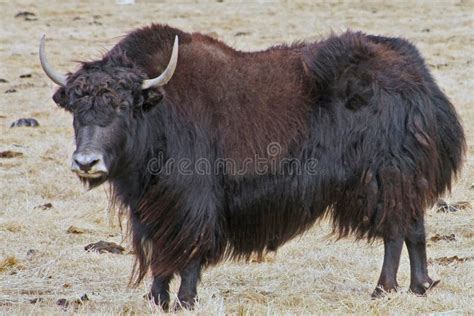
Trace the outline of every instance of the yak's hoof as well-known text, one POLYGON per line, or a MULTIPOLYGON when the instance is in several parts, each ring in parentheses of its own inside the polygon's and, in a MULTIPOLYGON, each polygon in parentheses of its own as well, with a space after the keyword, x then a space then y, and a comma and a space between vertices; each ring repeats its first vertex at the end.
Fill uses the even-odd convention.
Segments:
POLYGON ((374 299, 383 298, 385 295, 391 292, 397 292, 398 286, 398 285, 391 286, 389 287, 385 287, 381 285, 378 285, 373 292, 371 296, 373 300, 374 299))
POLYGON ((144 295, 144 298, 150 300, 152 300, 156 305, 161 307, 165 312, 169 311, 169 303, 170 299, 168 294, 168 296, 164 295, 163 297, 161 296, 155 297, 151 292, 149 293, 144 295))
POLYGON ((432 289, 434 287, 440 283, 440 280, 433 281, 431 278, 427 277, 427 280, 424 282, 419 282, 415 284, 411 284, 410 287, 410 292, 419 296, 425 296, 428 290, 432 289))
POLYGON ((195 297, 189 298, 179 298, 178 296, 178 300, 175 303, 173 309, 174 311, 178 311, 184 309, 189 310, 193 310, 195 305, 196 299, 195 297))

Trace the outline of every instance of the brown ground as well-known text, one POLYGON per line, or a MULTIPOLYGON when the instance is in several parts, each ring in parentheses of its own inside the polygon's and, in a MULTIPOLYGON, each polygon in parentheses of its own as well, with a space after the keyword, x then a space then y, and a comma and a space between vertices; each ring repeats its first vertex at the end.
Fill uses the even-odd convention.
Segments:
MULTIPOLYGON (((157 310, 141 297, 148 289, 148 283, 132 290, 126 286, 133 258, 130 254, 100 254, 84 252, 84 245, 101 240, 121 242, 122 236, 119 227, 110 225, 105 188, 87 192, 68 168, 73 146, 71 117, 53 104, 51 97, 55 87, 40 70, 37 53, 40 33, 47 32, 49 61, 64 72, 75 69, 74 60, 90 60, 98 57, 128 31, 151 22, 164 22, 188 31, 211 33, 238 49, 249 50, 261 49, 273 44, 301 39, 320 39, 332 31, 339 32, 349 28, 377 34, 406 37, 416 44, 424 55, 442 89, 449 95, 461 115, 467 135, 469 150, 462 176, 446 201, 469 201, 472 205, 474 198, 474 105, 473 97, 474 7, 471 1, 426 2, 412 6, 391 2, 366 5, 361 2, 324 4, 284 2, 260 3, 178 1, 169 3, 142 1, 130 6, 119 6, 113 0, 76 4, 64 4, 59 1, 4 1, 0 2, 0 77, 9 81, 0 85, 0 151, 22 152, 23 156, 0 159, 1 202, 0 209, 0 314, 23 313, 44 314, 68 312, 91 313, 151 313, 157 310), (9 128, 10 123, 21 117, 35 117, 42 125, 37 128, 9 128), (35 14, 30 21, 14 16, 21 11, 30 11, 35 14), (70 307, 59 306, 55 303, 61 299, 67 300, 70 307), (89 300, 75 302, 85 293, 89 300), (50 202, 53 207, 36 207, 50 202), (30 304, 31 299, 40 299, 37 304, 30 304), (19 77, 31 73, 30 79, 19 77), (5 92, 15 88, 14 94, 5 92)), ((382 246, 378 243, 371 246, 348 239, 337 242, 328 236, 330 229, 328 223, 322 223, 281 249, 275 261, 261 264, 227 263, 205 271, 200 289, 199 313, 262 314, 304 313, 411 314, 441 312, 452 314, 474 314, 474 279, 474 211, 469 208, 443 214, 430 209, 427 214, 428 238, 438 234, 429 244, 430 274, 443 282, 424 299, 406 293, 409 280, 408 258, 404 249, 399 276, 403 291, 380 300, 369 299, 382 263, 382 246)))

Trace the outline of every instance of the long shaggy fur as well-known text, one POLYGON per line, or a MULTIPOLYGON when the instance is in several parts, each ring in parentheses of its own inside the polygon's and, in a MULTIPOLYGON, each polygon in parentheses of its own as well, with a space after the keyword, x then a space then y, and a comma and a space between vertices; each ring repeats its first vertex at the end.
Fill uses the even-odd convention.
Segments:
POLYGON ((226 258, 247 258, 252 254, 276 249, 287 241, 308 229, 319 217, 331 216, 336 234, 342 237, 353 233, 358 239, 405 235, 413 222, 424 216, 424 210, 451 186, 452 179, 459 170, 465 148, 464 134, 453 106, 435 83, 418 51, 406 40, 347 32, 319 42, 273 47, 261 52, 247 53, 237 51, 216 40, 200 34, 190 34, 165 26, 155 25, 131 33, 106 55, 103 61, 135 65, 136 76, 155 77, 166 66, 175 34, 180 36, 179 62, 174 77, 162 91, 163 97, 158 105, 140 118, 132 158, 122 166, 124 172, 110 180, 116 197, 129 211, 132 238, 137 260, 136 282, 140 282, 150 269, 154 276, 168 276, 180 271, 195 258, 203 258, 205 264, 214 264, 226 258), (231 166, 224 165, 215 172, 182 174, 175 165, 167 173, 149 174, 148 161, 161 154, 165 161, 187 159, 193 164, 204 158, 214 166, 221 159, 232 159, 236 163, 231 166), (298 172, 298 166, 290 165, 261 174, 253 160, 242 175, 234 173, 245 164, 245 158, 266 158, 267 166, 290 158, 304 166, 311 161, 317 161, 317 173, 298 172), (266 150, 271 143, 278 143, 280 150, 274 155, 266 150))

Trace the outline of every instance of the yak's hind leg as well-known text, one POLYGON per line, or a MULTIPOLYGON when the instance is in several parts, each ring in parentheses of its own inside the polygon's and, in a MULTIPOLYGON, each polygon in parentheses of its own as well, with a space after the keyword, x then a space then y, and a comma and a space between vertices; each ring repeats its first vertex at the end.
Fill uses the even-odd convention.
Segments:
POLYGON ((182 271, 180 273, 181 278, 181 282, 180 287, 178 293, 178 301, 175 306, 175 309, 185 308, 186 309, 193 309, 194 305, 197 298, 197 286, 201 276, 202 264, 200 259, 192 262, 182 271))
POLYGON ((408 250, 410 261, 411 278, 410 285, 410 291, 419 295, 424 295, 427 290, 437 285, 441 280, 433 281, 428 275, 427 266, 426 243, 425 231, 423 218, 422 218, 412 224, 412 229, 407 235, 405 242, 408 250))
POLYGON ((165 277, 157 277, 155 276, 152 284, 150 293, 148 298, 153 299, 155 304, 162 307, 164 311, 168 311, 169 307, 170 298, 169 289, 169 284, 173 276, 165 277))
POLYGON ((381 297, 386 292, 397 291, 398 285, 396 278, 400 260, 401 252, 403 247, 404 237, 394 237, 392 238, 384 237, 384 257, 382 270, 379 278, 377 286, 372 295, 373 298, 381 297))

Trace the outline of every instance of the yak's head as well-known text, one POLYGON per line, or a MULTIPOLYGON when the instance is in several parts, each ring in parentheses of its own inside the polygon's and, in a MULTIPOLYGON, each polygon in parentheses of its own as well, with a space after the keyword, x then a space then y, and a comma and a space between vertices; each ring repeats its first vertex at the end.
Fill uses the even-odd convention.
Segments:
POLYGON ((61 87, 54 93, 53 100, 61 107, 69 111, 73 114, 76 148, 72 157, 71 170, 91 186, 99 185, 117 174, 130 157, 134 157, 134 141, 141 116, 161 100, 162 95, 158 90, 171 79, 176 66, 178 51, 178 40, 176 36, 170 61, 164 72, 158 77, 146 80, 143 72, 124 56, 107 57, 100 61, 88 63, 84 63, 80 70, 66 77, 52 69, 46 58, 44 48, 45 42, 44 35, 41 40, 39 52, 42 67, 48 77, 61 87))

